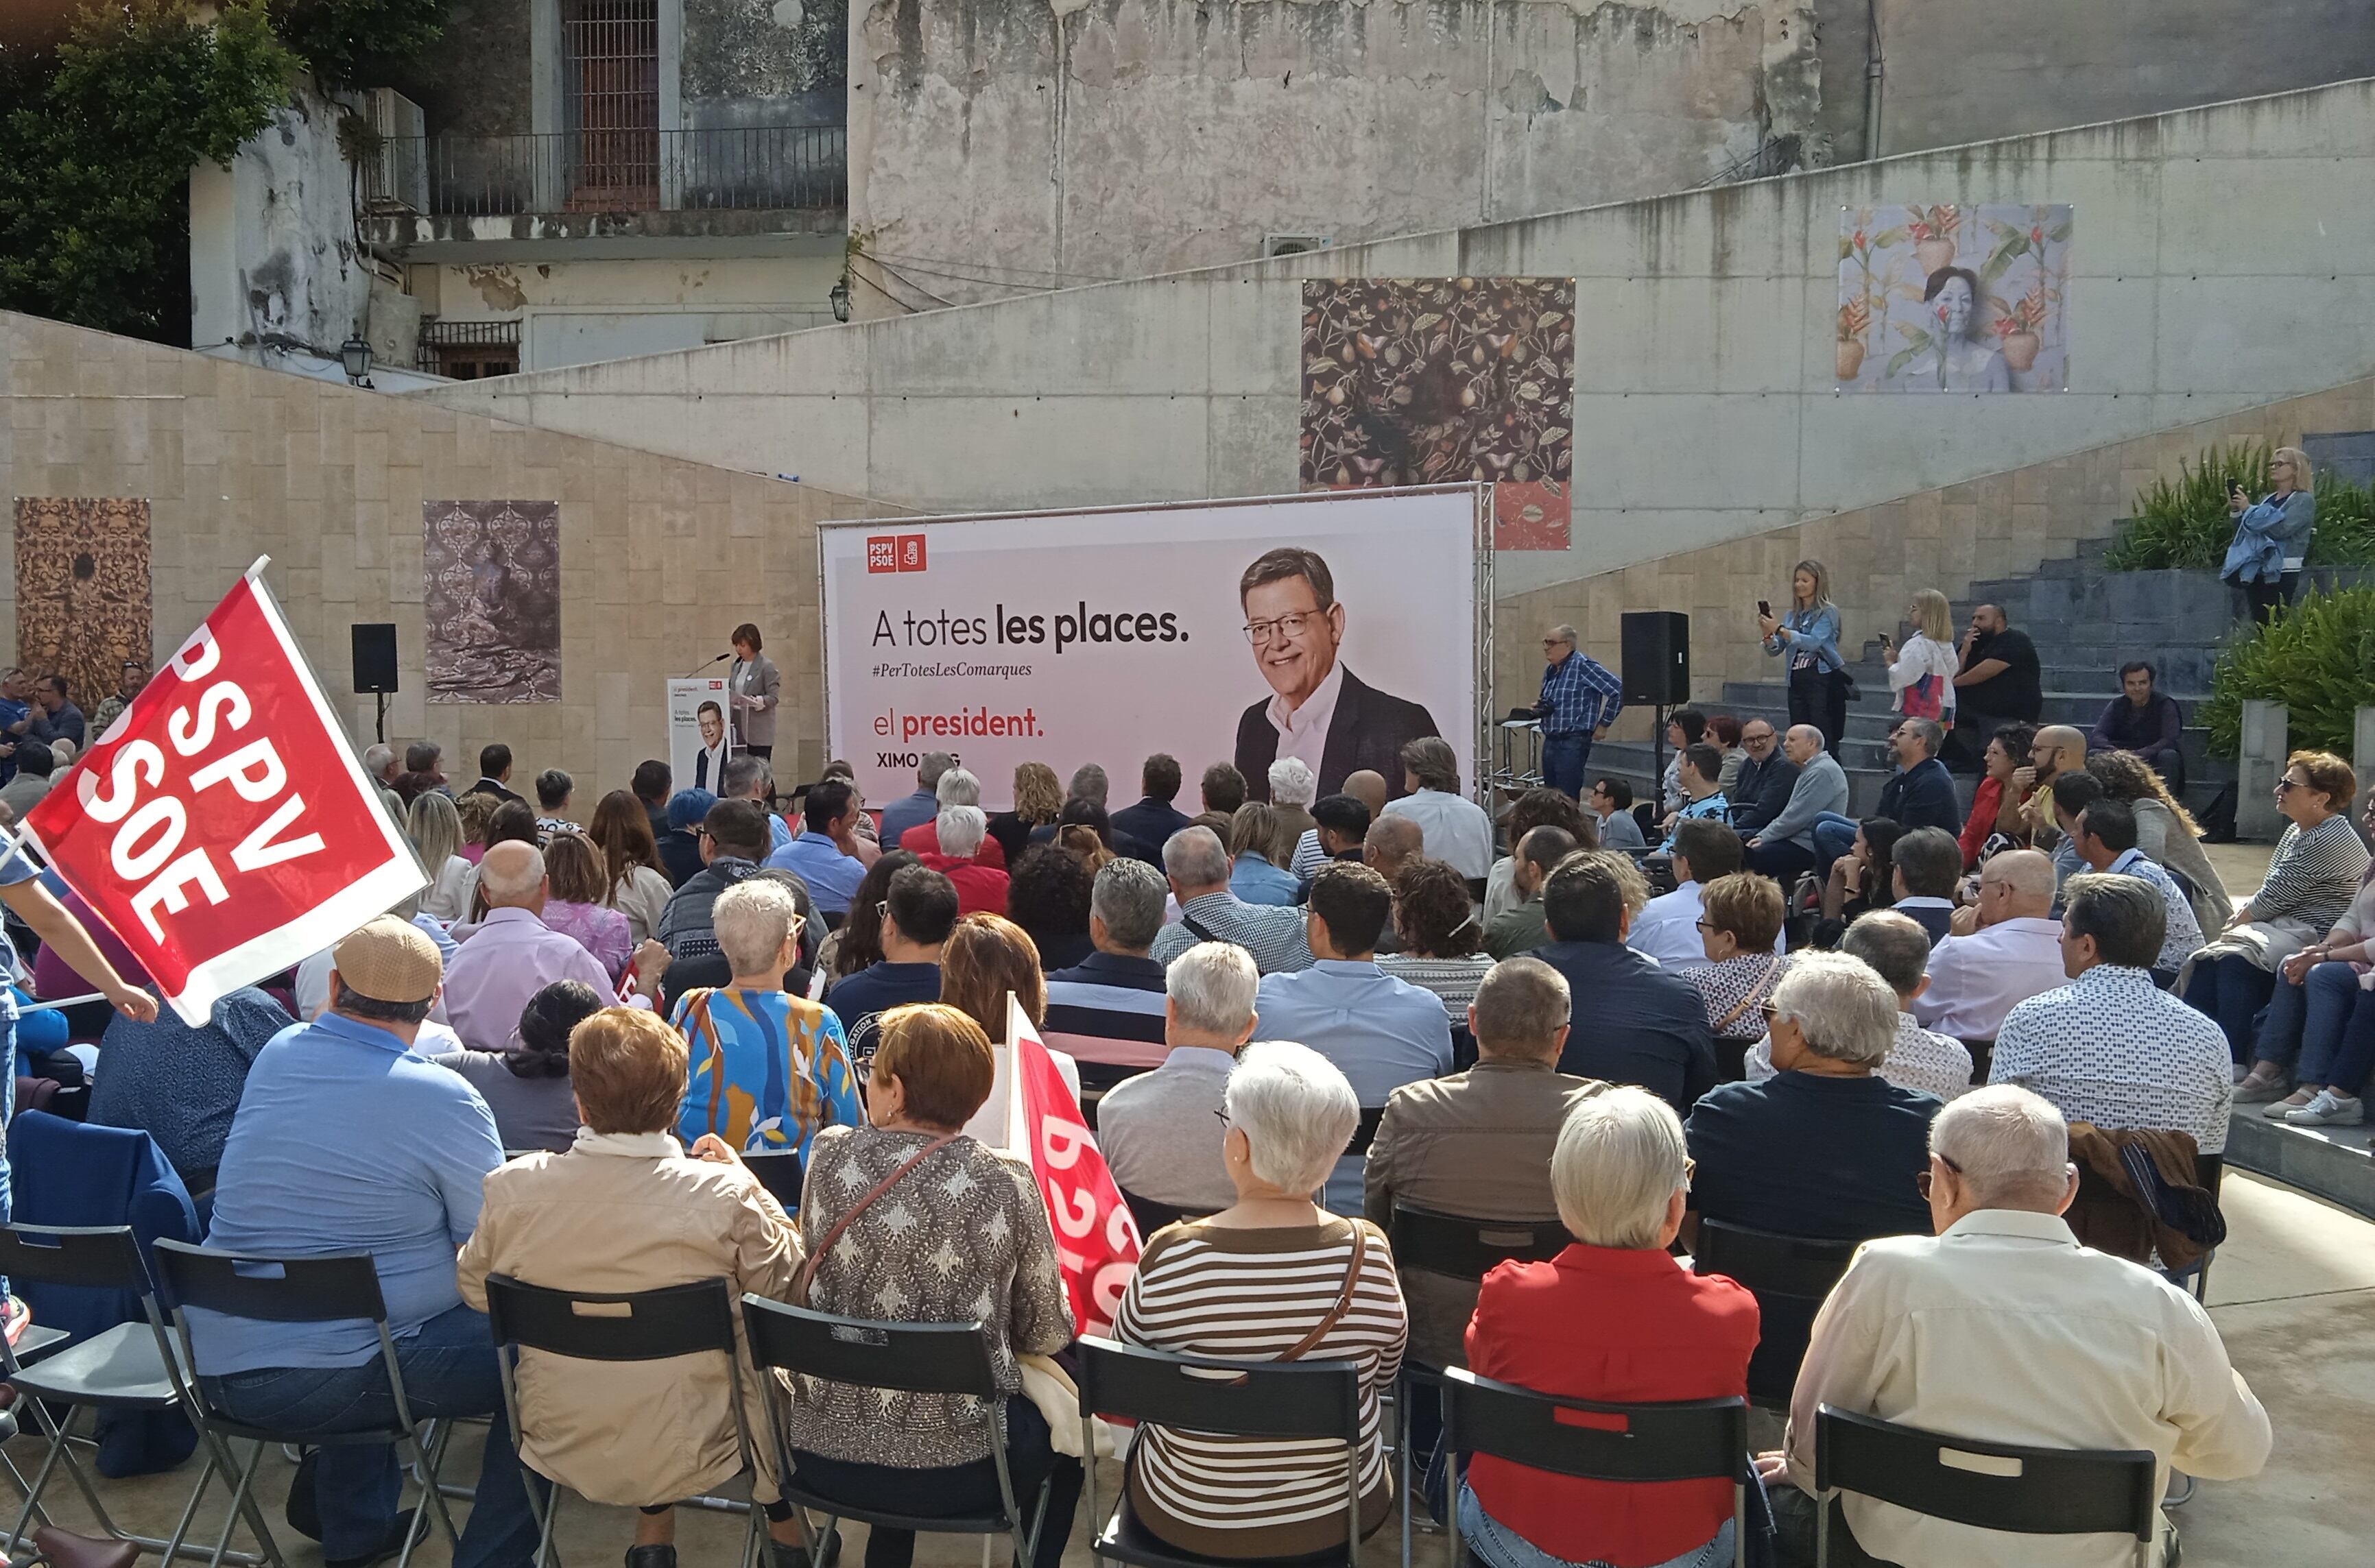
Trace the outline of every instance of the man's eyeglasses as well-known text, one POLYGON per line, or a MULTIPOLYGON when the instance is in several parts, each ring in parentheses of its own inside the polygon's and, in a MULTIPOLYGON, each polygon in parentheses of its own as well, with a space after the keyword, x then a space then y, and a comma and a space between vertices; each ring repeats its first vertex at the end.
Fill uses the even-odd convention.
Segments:
MULTIPOLYGON (((1929 1199, 1932 1191, 1933 1173, 1926 1169, 1917 1175, 1917 1188, 1925 1201, 1929 1199)), ((1958 1176, 1964 1173, 1957 1162, 1944 1155, 1933 1153, 1933 1159, 1958 1176)))
POLYGON ((1295 612, 1271 619, 1256 620, 1246 624, 1243 630, 1250 644, 1260 645, 1277 636, 1291 638, 1299 637, 1311 623, 1318 618, 1317 612, 1295 612))

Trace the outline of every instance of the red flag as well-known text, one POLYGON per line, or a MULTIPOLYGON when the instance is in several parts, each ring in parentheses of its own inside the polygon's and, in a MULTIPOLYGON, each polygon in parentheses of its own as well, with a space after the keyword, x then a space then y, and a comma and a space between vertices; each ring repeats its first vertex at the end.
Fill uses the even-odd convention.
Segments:
POLYGON ((380 802, 262 579, 259 560, 57 786, 27 814, 24 834, 146 968, 168 1002, 192 1025, 204 1024, 217 997, 288 968, 428 884, 416 858, 380 802))
POLYGON ((1065 1079, 1019 1004, 1010 998, 1008 1020, 1013 1069, 1007 1142, 1026 1151, 1051 1219, 1059 1263, 1079 1335, 1107 1335, 1143 1248, 1138 1227, 1065 1079))

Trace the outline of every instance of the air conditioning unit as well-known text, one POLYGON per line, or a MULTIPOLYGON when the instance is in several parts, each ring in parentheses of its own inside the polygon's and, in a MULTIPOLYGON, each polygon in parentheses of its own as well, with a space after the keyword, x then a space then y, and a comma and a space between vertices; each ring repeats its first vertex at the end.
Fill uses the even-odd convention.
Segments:
POLYGON ((392 88, 374 88, 363 93, 367 119, 377 138, 377 147, 365 159, 360 174, 366 211, 419 213, 429 209, 424 115, 420 106, 392 88))
POLYGON ((1314 234, 1292 234, 1273 233, 1265 236, 1262 253, 1265 258, 1295 255, 1332 248, 1332 236, 1314 234))

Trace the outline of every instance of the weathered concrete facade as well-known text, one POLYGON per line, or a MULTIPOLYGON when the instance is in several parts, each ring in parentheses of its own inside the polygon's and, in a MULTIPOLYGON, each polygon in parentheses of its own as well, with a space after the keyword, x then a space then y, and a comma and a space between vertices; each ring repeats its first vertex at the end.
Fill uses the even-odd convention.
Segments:
POLYGON ((851 226, 883 263, 858 303, 869 314, 1091 278, 1131 277, 1259 255, 1270 236, 1319 236, 1340 245, 1464 222, 1485 222, 1696 186, 1752 157, 1771 138, 1812 134, 1818 96, 1813 0, 1648 0, 1635 5, 1547 0, 856 0, 850 43, 851 226))

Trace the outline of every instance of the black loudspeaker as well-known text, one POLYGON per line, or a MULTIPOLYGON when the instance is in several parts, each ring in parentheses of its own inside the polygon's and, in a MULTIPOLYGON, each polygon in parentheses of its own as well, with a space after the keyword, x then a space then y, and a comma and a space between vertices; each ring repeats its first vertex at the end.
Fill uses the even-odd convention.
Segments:
POLYGON ((1689 701, 1689 616, 1679 611, 1625 612, 1621 617, 1622 687, 1625 702, 1670 706, 1683 705, 1689 701))
POLYGON ((353 689, 357 694, 395 692, 399 690, 396 629, 395 623, 356 623, 350 627, 353 678, 353 689))

